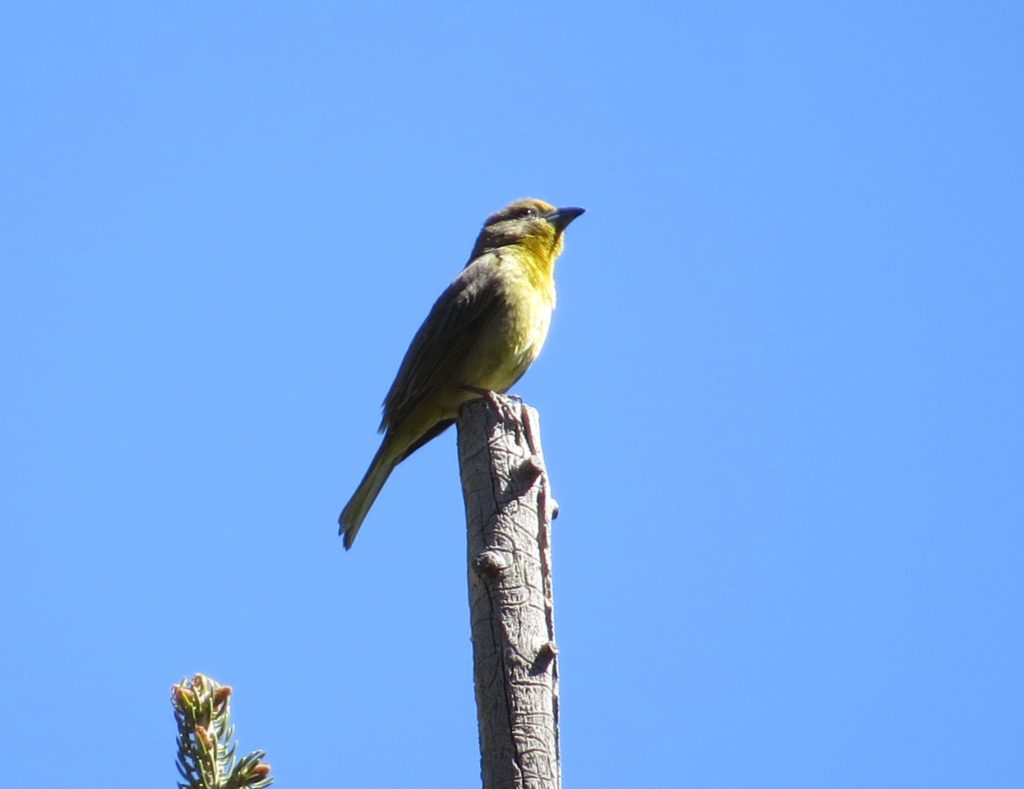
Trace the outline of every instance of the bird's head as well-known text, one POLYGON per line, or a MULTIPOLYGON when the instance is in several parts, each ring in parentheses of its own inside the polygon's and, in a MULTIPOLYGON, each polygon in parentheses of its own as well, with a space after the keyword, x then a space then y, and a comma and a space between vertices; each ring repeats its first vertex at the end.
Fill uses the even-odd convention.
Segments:
POLYGON ((562 233, 574 219, 583 214, 585 209, 573 207, 559 208, 539 199, 529 198, 515 201, 488 217, 476 241, 470 260, 486 252, 510 245, 523 245, 535 254, 552 260, 560 254, 563 246, 562 233))

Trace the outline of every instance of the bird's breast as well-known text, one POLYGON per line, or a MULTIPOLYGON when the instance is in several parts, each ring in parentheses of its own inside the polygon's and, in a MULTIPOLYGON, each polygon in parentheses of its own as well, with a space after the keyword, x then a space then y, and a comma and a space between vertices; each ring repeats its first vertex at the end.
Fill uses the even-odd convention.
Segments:
POLYGON ((496 391, 504 391, 514 384, 537 357, 546 339, 555 303, 554 286, 549 277, 540 276, 521 261, 513 261, 503 269, 501 279, 501 295, 484 342, 486 348, 481 349, 488 360, 487 373, 477 386, 496 391))

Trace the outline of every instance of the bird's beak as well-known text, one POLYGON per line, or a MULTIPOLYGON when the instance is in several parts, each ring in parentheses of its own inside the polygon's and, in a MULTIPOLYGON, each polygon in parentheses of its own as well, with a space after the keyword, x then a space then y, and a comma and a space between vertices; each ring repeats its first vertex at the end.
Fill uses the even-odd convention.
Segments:
POLYGON ((560 233, 576 218, 585 213, 585 209, 577 207, 566 207, 559 208, 543 217, 555 227, 557 232, 560 233))

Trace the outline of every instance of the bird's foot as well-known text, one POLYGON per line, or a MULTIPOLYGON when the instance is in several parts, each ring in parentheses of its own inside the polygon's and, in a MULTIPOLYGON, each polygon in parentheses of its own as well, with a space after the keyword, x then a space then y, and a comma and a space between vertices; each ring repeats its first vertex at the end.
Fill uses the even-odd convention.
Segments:
MULTIPOLYGON (((503 394, 489 389, 474 386, 462 383, 461 387, 463 390, 479 396, 487 402, 496 414, 501 415, 503 412, 503 394)), ((521 399, 512 395, 511 398, 521 403, 521 399)))

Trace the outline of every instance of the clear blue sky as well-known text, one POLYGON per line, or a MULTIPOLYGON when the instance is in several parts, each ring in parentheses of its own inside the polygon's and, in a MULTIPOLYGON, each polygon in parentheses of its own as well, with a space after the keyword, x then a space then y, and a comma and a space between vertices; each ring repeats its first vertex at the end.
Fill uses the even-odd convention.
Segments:
POLYGON ((437 295, 461 268, 484 216, 527 194, 589 211, 570 228, 557 272, 560 300, 547 348, 515 391, 541 411, 544 445, 561 513, 555 533, 557 628, 561 650, 564 769, 566 787, 1022 787, 1024 778, 1024 14, 1019 3, 534 3, 38 3, 8 8, 0 33, 0 639, 0 746, 5 786, 150 787, 175 785, 169 685, 198 670, 234 686, 241 749, 266 748, 280 786, 454 787, 478 785, 462 512, 453 431, 419 452, 394 473, 350 553, 343 553, 334 522, 377 446, 378 409, 409 340, 437 295))

